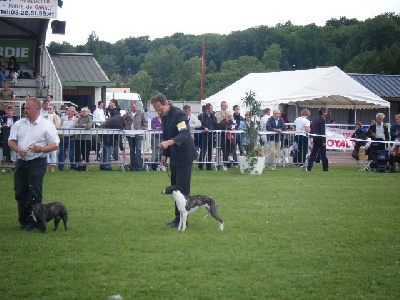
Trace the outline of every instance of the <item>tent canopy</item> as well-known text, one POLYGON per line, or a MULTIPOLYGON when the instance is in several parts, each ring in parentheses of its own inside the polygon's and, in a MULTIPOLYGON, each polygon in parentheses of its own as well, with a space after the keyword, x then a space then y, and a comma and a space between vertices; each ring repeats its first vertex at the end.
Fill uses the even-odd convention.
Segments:
POLYGON ((376 95, 346 74, 337 67, 329 67, 306 70, 287 71, 266 73, 250 73, 226 88, 202 101, 202 104, 211 103, 214 107, 218 107, 222 101, 226 101, 230 107, 236 104, 243 107, 243 99, 248 91, 255 92, 256 99, 261 102, 263 108, 268 107, 272 109, 277 108, 279 104, 284 104, 293 105, 310 108, 318 108, 322 106, 329 108, 352 109, 372 109, 381 107, 390 108, 390 103, 384 100, 376 95))

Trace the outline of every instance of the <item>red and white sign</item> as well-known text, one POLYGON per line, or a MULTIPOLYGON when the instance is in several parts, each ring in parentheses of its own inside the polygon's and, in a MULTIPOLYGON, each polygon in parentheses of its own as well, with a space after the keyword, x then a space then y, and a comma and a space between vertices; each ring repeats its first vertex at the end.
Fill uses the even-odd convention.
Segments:
POLYGON ((353 150, 355 142, 351 141, 351 137, 354 132, 354 130, 341 129, 333 128, 326 128, 326 148, 328 149, 349 150, 353 150))

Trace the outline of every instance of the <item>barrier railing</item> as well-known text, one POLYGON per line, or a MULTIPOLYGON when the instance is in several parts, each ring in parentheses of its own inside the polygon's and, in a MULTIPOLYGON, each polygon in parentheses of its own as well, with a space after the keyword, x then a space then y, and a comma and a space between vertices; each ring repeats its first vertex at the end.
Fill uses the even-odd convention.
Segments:
MULTIPOLYGON (((159 165, 161 160, 162 152, 158 147, 159 143, 163 140, 162 131, 158 130, 118 130, 97 128, 93 128, 89 130, 79 129, 64 129, 58 129, 60 136, 60 144, 58 152, 58 161, 59 169, 63 169, 63 165, 70 165, 74 166, 87 164, 92 165, 120 165, 121 170, 125 170, 132 169, 135 159, 130 157, 134 155, 140 160, 139 165, 140 169, 151 170, 161 169, 159 165), (140 138, 140 145, 136 151, 132 151, 134 145, 129 141, 136 138, 140 138), (87 153, 89 150, 89 158, 87 153)), ((237 166, 238 156, 246 154, 245 133, 239 130, 231 131, 216 130, 209 132, 202 130, 197 130, 192 133, 198 156, 197 160, 194 162, 199 168, 212 169, 220 169, 226 167, 233 167, 237 166)), ((282 134, 281 143, 282 153, 278 154, 278 159, 275 163, 283 165, 288 165, 290 152, 294 149, 291 148, 294 143, 294 131, 289 131, 282 134)), ((267 134, 276 134, 273 132, 260 132, 260 145, 264 144, 262 137, 267 134)), ((265 161, 268 162, 268 156, 265 161)))
MULTIPOLYGON (((124 130, 93 128, 87 130, 76 128, 62 128, 57 130, 60 136, 60 145, 56 155, 57 161, 48 162, 58 166, 58 170, 64 170, 66 166, 73 170, 78 169, 84 169, 84 165, 99 165, 101 169, 109 170, 113 166, 119 166, 121 171, 130 170, 159 170, 162 153, 158 146, 163 139, 161 130, 124 130)), ((196 130, 192 133, 198 156, 194 162, 200 169, 217 170, 238 166, 238 155, 246 155, 246 142, 245 133, 240 130, 217 130, 209 132, 202 130, 196 130)), ((278 133, 272 132, 259 132, 260 137, 259 144, 265 147, 266 153, 265 164, 272 163, 282 166, 297 165, 305 162, 293 160, 291 156, 299 150, 296 148, 298 131, 285 131, 280 138, 280 150, 274 158, 269 155, 268 144, 264 136, 278 133)))

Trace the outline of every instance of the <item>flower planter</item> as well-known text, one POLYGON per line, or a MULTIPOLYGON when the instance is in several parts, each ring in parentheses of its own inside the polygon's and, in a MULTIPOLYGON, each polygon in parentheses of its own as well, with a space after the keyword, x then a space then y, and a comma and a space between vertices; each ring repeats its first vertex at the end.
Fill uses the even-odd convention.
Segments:
POLYGON ((239 160, 240 172, 243 174, 257 175, 261 175, 263 171, 264 167, 264 165, 265 157, 255 157, 239 156, 239 160))

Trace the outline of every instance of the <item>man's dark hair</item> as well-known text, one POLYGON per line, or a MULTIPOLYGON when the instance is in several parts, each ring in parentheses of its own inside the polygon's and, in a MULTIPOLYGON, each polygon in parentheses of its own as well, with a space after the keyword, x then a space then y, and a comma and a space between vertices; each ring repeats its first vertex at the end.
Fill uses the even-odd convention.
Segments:
POLYGON ((127 114, 128 115, 124 115, 123 118, 124 122, 132 122, 133 124, 133 119, 131 115, 127 114))
POLYGON ((233 111, 234 110, 240 106, 238 105, 234 105, 233 107, 233 111))
POLYGON ((183 108, 183 110, 191 110, 191 107, 188 105, 184 105, 183 108))
POLYGON ((212 104, 211 103, 207 103, 205 106, 206 111, 207 110, 211 108, 212 106, 212 104))
POLYGON ((99 105, 103 103, 103 101, 102 100, 98 101, 97 105, 98 104, 99 105))
POLYGON ((161 93, 159 93, 159 94, 152 97, 150 101, 151 105, 153 105, 157 102, 158 102, 162 105, 164 106, 165 105, 167 100, 165 95, 161 93))
POLYGON ((321 107, 318 111, 319 115, 323 115, 323 114, 328 112, 328 109, 325 107, 321 107))

